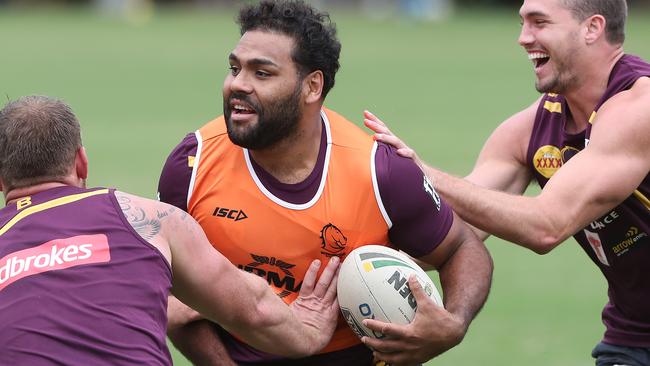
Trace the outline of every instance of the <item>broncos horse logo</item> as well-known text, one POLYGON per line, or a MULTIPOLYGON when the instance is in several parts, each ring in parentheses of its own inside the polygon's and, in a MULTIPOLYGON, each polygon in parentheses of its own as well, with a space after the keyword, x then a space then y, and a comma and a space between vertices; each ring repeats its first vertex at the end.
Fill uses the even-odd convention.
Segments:
POLYGON ((343 234, 337 227, 330 223, 323 227, 321 231, 321 236, 320 236, 322 240, 321 245, 321 253, 329 257, 336 256, 340 256, 344 254, 343 251, 345 250, 347 243, 347 238, 343 234))

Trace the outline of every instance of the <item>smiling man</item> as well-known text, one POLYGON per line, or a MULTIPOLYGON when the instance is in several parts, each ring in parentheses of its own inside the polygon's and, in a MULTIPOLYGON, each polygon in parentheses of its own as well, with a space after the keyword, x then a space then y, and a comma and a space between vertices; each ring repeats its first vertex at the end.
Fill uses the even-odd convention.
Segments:
MULTIPOLYGON (((436 169, 424 167, 436 188, 460 216, 475 227, 542 254, 548 253, 572 235, 603 273, 609 284, 609 301, 601 314, 607 331, 593 352, 597 365, 650 365, 650 276, 647 268, 650 256, 650 64, 635 56, 623 53, 627 7, 625 0, 525 0, 520 10, 522 25, 519 41, 533 64, 537 90, 544 94, 529 107, 507 119, 493 133, 484 146, 473 170, 465 179, 456 178, 436 169), (544 187, 537 197, 520 196, 532 179, 544 187)), ((378 132, 377 139, 396 145, 404 156, 417 156, 389 132, 386 126, 374 116, 367 114, 366 125, 378 132)))
MULTIPOLYGON (((340 44, 328 16, 299 1, 263 1, 259 4, 242 8, 238 20, 242 37, 229 56, 229 70, 223 85, 224 114, 186 137, 171 154, 164 168, 159 185, 160 198, 189 212, 201 224, 212 244, 239 268, 265 278, 284 301, 293 302, 301 285, 305 266, 313 260, 344 256, 359 246, 373 244, 394 246, 438 268, 445 297, 445 309, 429 304, 419 304, 418 316, 406 333, 393 336, 399 347, 387 360, 397 365, 425 362, 459 343, 487 297, 491 279, 492 263, 484 245, 438 196, 415 164, 399 156, 388 145, 375 143, 370 136, 338 114, 323 107, 324 99, 333 86, 339 63, 340 44)), ((195 363, 205 365, 248 365, 363 366, 373 364, 373 356, 341 318, 332 341, 320 355, 296 360, 288 360, 260 352, 241 341, 237 334, 219 333, 228 353, 219 354, 220 342, 211 324, 202 320, 191 322, 195 316, 179 307, 170 311, 170 336, 176 346, 195 363)))

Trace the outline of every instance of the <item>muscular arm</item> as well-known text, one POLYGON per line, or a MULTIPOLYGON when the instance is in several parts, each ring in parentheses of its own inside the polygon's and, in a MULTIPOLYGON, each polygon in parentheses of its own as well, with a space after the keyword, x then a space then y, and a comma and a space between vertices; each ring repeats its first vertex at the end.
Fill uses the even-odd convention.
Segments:
POLYGON ((334 260, 325 269, 319 281, 315 281, 319 264, 314 262, 306 274, 296 306, 290 308, 273 293, 264 280, 259 277, 239 270, 217 251, 212 248, 200 227, 188 214, 172 206, 119 192, 115 192, 124 213, 131 224, 141 236, 159 249, 172 265, 173 277, 173 293, 182 301, 252 345, 262 350, 290 357, 300 357, 312 354, 326 345, 334 331, 338 309, 335 299, 335 274, 337 266, 334 260))
POLYGON ((565 164, 549 181, 540 194, 534 197, 523 197, 486 189, 435 170, 428 171, 437 179, 438 185, 462 217, 475 226, 509 241, 517 243, 540 254, 547 253, 567 238, 633 194, 650 169, 650 79, 643 78, 630 90, 618 94, 602 106, 594 122, 589 145, 565 164))
MULTIPOLYGON (((539 100, 532 105, 503 122, 492 134, 483 147, 472 171, 465 179, 481 187, 516 194, 522 194, 530 182, 532 177, 526 165, 526 157, 529 139, 532 133, 533 123, 539 100)), ((412 149, 408 148, 401 140, 395 136, 381 120, 369 112, 365 112, 365 125, 377 133, 376 139, 396 147, 399 154, 412 158, 432 180, 436 188, 441 195, 463 217, 463 207, 456 208, 457 201, 462 199, 462 193, 453 191, 437 180, 439 171, 425 164, 419 158, 412 149)), ((485 240, 490 234, 470 225, 473 230, 480 240, 485 240)))
POLYGON ((491 258, 485 246, 462 220, 455 215, 454 222, 447 236, 438 248, 428 255, 417 259, 435 266, 438 270, 444 295, 444 304, 447 311, 452 314, 461 326, 462 332, 457 340, 461 341, 471 322, 482 307, 486 300, 490 289, 493 266, 491 258))
MULTIPOLYGON (((170 295, 170 305, 168 309, 168 336, 176 348, 189 360, 195 365, 206 366, 234 366, 235 362, 231 359, 212 322, 205 319, 199 320, 187 316, 193 310, 170 295)), ((163 202, 168 203, 185 211, 187 210, 187 198, 191 175, 193 158, 197 152, 197 143, 196 136, 192 133, 185 136, 183 140, 172 151, 165 164, 159 180, 159 199, 163 202)))
MULTIPOLYGON (((527 166, 526 160, 528 144, 532 131, 535 115, 539 100, 529 107, 507 119, 493 132, 484 145, 470 174, 465 177, 466 180, 482 187, 516 195, 523 194, 530 183, 532 176, 527 166)), ((485 240, 490 234, 475 227, 470 226, 475 233, 481 240, 485 240)), ((447 195, 447 190, 439 189, 441 193, 453 206, 454 198, 453 194, 447 195)), ((428 174, 432 176, 430 167, 424 167, 428 174)))

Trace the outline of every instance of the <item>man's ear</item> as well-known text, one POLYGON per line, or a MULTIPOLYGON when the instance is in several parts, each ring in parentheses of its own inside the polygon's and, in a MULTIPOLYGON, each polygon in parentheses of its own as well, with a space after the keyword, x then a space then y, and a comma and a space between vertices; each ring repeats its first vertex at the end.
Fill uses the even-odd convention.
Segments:
POLYGON ((588 45, 595 43, 599 39, 605 35, 606 27, 606 19, 601 15, 596 14, 590 17, 585 20, 586 31, 585 36, 585 40, 588 45))
POLYGON ((324 77, 322 71, 317 70, 308 74, 304 79, 303 84, 304 82, 303 89, 307 92, 305 102, 309 104, 321 101, 322 97, 323 88, 324 82, 324 77))
POLYGON ((77 151, 75 159, 75 169, 77 177, 83 180, 87 179, 88 173, 88 159, 84 148, 82 145, 77 151))

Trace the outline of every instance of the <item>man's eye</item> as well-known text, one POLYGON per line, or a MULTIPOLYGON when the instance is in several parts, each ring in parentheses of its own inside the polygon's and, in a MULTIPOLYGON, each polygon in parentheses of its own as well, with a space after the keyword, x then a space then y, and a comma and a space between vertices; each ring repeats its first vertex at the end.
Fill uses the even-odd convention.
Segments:
POLYGON ((258 70, 257 72, 256 70, 256 75, 260 77, 269 77, 270 75, 270 73, 264 71, 258 70))
POLYGON ((236 75, 239 71, 239 68, 235 66, 230 66, 229 69, 232 75, 236 75))

